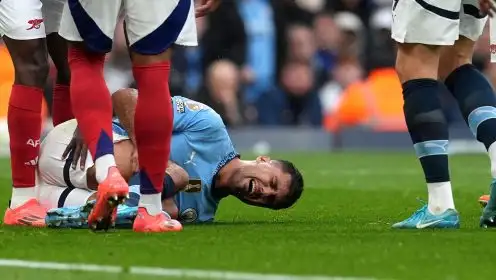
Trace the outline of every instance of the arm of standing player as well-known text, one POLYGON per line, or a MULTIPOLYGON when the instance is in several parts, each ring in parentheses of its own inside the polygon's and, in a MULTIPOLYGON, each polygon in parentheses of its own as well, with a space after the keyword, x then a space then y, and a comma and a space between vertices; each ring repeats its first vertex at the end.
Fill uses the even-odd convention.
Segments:
POLYGON ((220 4, 221 0, 200 0, 201 4, 196 7, 195 12, 195 16, 198 17, 202 17, 211 12, 215 10, 220 4))
POLYGON ((494 1, 495 0, 479 0, 479 2, 480 8, 482 13, 485 14, 490 15, 488 16, 493 17, 496 12, 496 5, 494 1))

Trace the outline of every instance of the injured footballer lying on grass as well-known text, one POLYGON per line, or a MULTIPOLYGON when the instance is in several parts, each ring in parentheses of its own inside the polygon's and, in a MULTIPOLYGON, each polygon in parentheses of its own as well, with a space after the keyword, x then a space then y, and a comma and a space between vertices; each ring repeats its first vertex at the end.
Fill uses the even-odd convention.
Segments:
MULTIPOLYGON (((172 97, 174 119, 170 161, 165 176, 162 198, 163 210, 182 223, 197 223, 213 221, 220 200, 231 195, 250 205, 274 209, 284 209, 293 205, 301 196, 303 189, 303 179, 301 174, 292 163, 284 160, 272 160, 266 156, 260 156, 254 161, 241 160, 232 143, 221 117, 209 107, 201 103, 182 97, 172 97)), ((98 186, 91 156, 86 151, 81 152, 81 142, 78 136, 76 120, 71 120, 55 127, 42 142, 39 160, 38 184, 39 188, 39 202, 48 210, 46 220, 48 227, 87 228, 87 217, 92 207, 98 186), (65 158, 61 154, 69 154, 65 158)), ((134 113, 137 100, 137 91, 133 89, 122 89, 112 95, 113 108, 117 117, 113 123, 114 150, 117 166, 123 176, 130 184, 130 198, 125 204, 118 207, 116 227, 130 227, 137 212, 139 196, 139 177, 135 176, 138 164, 134 141, 134 113)))

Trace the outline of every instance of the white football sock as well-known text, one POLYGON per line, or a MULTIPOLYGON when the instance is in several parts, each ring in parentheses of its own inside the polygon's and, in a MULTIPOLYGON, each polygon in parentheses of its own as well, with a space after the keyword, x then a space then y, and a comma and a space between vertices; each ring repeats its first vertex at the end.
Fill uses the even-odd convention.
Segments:
POLYGON ((433 214, 440 214, 449 209, 455 209, 454 202, 451 185, 451 182, 447 182, 435 183, 427 183, 428 191, 428 207, 429 211, 433 214))
POLYGON ((18 207, 22 205, 31 199, 35 199, 37 198, 36 187, 29 187, 19 188, 13 187, 12 192, 11 203, 10 208, 13 209, 18 207))
POLYGON ((154 216, 159 214, 162 212, 162 208, 161 193, 157 193, 159 194, 141 194, 138 207, 144 207, 150 215, 154 216))
POLYGON ((495 142, 491 144, 488 149, 488 155, 490 159, 491 165, 491 175, 493 179, 496 179, 496 142, 495 142))
POLYGON ((98 158, 95 162, 95 169, 96 167, 95 174, 96 180, 100 183, 104 181, 107 177, 109 170, 110 167, 112 167, 116 166, 115 159, 113 155, 112 154, 108 154, 98 158))

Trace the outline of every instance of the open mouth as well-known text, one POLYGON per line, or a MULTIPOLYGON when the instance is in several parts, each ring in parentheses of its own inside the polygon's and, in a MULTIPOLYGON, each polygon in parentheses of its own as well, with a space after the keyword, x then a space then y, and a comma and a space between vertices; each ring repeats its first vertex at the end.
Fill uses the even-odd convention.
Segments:
POLYGON ((253 195, 255 190, 255 183, 254 179, 251 179, 249 182, 248 189, 248 193, 249 195, 253 195))

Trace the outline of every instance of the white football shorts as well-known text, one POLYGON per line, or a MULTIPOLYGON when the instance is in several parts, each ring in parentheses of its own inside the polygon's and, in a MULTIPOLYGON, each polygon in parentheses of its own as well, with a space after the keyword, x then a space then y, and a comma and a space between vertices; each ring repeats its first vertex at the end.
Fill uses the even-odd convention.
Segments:
POLYGON ((123 13, 126 26, 125 32, 127 33, 131 50, 141 54, 152 55, 161 53, 169 48, 173 43, 188 46, 197 46, 196 26, 193 0, 75 0, 68 0, 68 4, 64 8, 59 35, 70 41, 84 41, 88 48, 97 52, 109 52, 112 47, 112 41, 119 15, 123 13))
POLYGON ((481 16, 479 12, 479 5, 477 0, 393 0, 393 13, 392 38, 399 43, 417 43, 429 45, 453 45, 459 36, 463 36, 475 42, 482 33, 487 20, 487 16, 481 16))
POLYGON ((42 2, 39 0, 2 0, 0 3, 0 35, 8 37, 15 40, 29 40, 43 38, 46 36, 44 19, 42 13, 42 2))
MULTIPOLYGON (((40 152, 38 164, 38 177, 40 181, 49 185, 73 187, 83 189, 87 189, 86 170, 81 170, 79 167, 79 162, 76 170, 71 168, 72 158, 70 154, 68 159, 61 159, 62 155, 72 138, 77 125, 77 120, 73 119, 59 125, 52 129, 42 142, 40 148, 40 152)), ((89 154, 87 155, 85 169, 87 169, 93 166, 93 160, 89 154)))
POLYGON ((63 207, 82 206, 95 191, 87 189, 86 170, 94 164, 90 155, 87 156, 85 170, 81 170, 78 163, 76 170, 71 167, 72 159, 71 155, 66 159, 62 159, 61 157, 65 149, 71 141, 74 132, 77 126, 76 120, 70 120, 55 127, 45 138, 41 144, 38 165, 37 183, 38 189, 38 198, 42 206, 48 209, 63 207))
POLYGON ((47 35, 49 34, 58 32, 59 30, 64 5, 68 0, 41 0, 42 4, 43 4, 42 8, 42 12, 44 20, 45 26, 45 30, 47 35))

